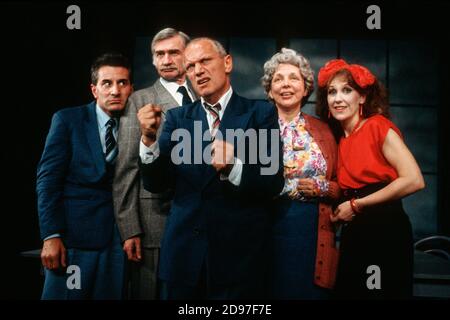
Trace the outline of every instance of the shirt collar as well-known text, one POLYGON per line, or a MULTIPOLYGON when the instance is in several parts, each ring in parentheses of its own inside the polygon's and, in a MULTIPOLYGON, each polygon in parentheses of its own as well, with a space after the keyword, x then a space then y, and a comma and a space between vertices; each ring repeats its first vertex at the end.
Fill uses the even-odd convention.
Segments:
POLYGON ((168 81, 161 77, 160 76, 160 81, 164 88, 166 88, 172 96, 176 96, 177 91, 180 86, 184 86, 187 90, 189 93, 189 89, 187 85, 187 81, 185 79, 184 83, 180 85, 176 82, 172 81, 168 81))
MULTIPOLYGON (((218 104, 219 103, 221 107, 219 114, 223 114, 231 98, 233 91, 231 85, 230 87, 226 93, 219 99, 217 103, 212 106, 214 106, 218 104)), ((204 99, 205 98, 201 97, 201 103, 203 108, 207 111, 205 108, 204 104, 207 103, 204 99)))
MULTIPOLYGON (((100 128, 104 128, 105 127, 107 122, 112 118, 102 110, 98 104, 96 104, 96 111, 97 121, 99 125, 100 128)), ((116 123, 117 125, 117 121, 116 119, 116 123)))
POLYGON ((300 124, 304 124, 305 123, 304 118, 301 111, 290 121, 288 122, 283 121, 280 117, 279 120, 278 118, 281 131, 283 131, 286 127, 295 128, 300 124))

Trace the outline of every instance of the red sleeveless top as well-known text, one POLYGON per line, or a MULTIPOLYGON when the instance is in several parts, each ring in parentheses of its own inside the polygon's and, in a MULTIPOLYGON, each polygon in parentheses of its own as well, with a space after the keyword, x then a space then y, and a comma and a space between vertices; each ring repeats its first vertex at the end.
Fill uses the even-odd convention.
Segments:
POLYGON ((401 131, 389 120, 381 115, 375 115, 368 118, 366 122, 356 131, 351 134, 347 137, 342 137, 339 143, 338 150, 339 150, 337 166, 337 175, 338 183, 342 189, 357 189, 365 186, 369 184, 384 182, 388 183, 398 177, 396 170, 391 166, 385 158, 382 152, 382 147, 389 129, 393 129, 402 139, 401 131))

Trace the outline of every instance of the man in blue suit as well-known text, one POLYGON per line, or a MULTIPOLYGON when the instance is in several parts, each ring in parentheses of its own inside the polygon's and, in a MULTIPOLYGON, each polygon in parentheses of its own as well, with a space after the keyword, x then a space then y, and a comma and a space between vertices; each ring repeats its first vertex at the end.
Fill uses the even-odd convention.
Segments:
POLYGON ((199 101, 169 110, 158 141, 155 134, 161 122, 161 108, 154 105, 144 107, 137 112, 142 134, 140 152, 142 175, 145 188, 152 192, 160 192, 168 187, 174 188, 175 193, 171 209, 167 218, 161 247, 159 276, 162 282, 160 295, 162 299, 236 299, 262 298, 263 293, 266 242, 270 216, 269 206, 272 198, 281 192, 283 185, 281 149, 276 109, 268 102, 246 99, 233 92, 230 82, 232 58, 218 41, 208 38, 199 38, 191 41, 185 49, 185 59, 187 75, 197 94, 201 97, 199 101), (242 130, 246 133, 257 132, 252 138, 227 137, 227 129, 242 130), (261 154, 266 152, 272 163, 262 162, 261 154), (258 134, 264 131, 267 135, 265 139, 258 134), (258 156, 257 161, 249 162, 253 156, 258 156), (182 142, 175 143, 182 136, 182 142))
POLYGON ((113 53, 102 55, 95 60, 91 68, 91 91, 96 100, 88 105, 60 110, 54 114, 41 160, 38 165, 37 180, 38 209, 41 235, 43 242, 41 258, 45 271, 45 282, 41 299, 121 299, 123 290, 125 257, 121 247, 119 234, 114 219, 112 196, 112 183, 115 161, 119 149, 116 142, 119 117, 132 90, 129 62, 123 55, 113 53))

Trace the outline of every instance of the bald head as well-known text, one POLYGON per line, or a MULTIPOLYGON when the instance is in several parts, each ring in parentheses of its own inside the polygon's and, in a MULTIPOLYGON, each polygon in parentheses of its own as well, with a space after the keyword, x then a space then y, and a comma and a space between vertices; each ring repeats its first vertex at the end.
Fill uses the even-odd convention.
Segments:
POLYGON ((210 43, 213 47, 216 52, 222 57, 225 57, 227 54, 225 49, 222 44, 218 41, 214 39, 206 37, 201 37, 191 40, 190 42, 188 45, 188 46, 192 44, 193 45, 197 43, 204 43, 202 44, 210 43))
POLYGON ((222 45, 216 40, 209 38, 196 38, 189 43, 185 50, 185 54, 186 72, 193 87, 197 94, 205 99, 209 104, 215 104, 227 91, 230 87, 230 81, 229 76, 232 69, 232 58, 226 52, 222 45))

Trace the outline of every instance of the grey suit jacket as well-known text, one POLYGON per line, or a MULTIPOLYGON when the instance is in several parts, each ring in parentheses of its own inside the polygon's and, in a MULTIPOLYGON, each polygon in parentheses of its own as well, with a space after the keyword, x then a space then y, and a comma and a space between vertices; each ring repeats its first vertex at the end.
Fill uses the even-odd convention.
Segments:
MULTIPOLYGON (((142 236, 142 247, 147 248, 160 248, 160 241, 164 228, 165 218, 170 208, 171 192, 159 193, 150 193, 143 188, 139 167, 139 148, 141 133, 137 115, 138 110, 148 103, 158 104, 165 111, 178 106, 177 102, 163 86, 158 78, 152 86, 135 92, 129 97, 124 114, 120 120, 118 139, 119 152, 117 158, 113 188, 114 210, 122 241, 138 235, 142 236)), ((158 131, 157 136, 159 137, 161 130, 162 124, 158 131)), ((165 121, 164 114, 161 121, 165 121)))

